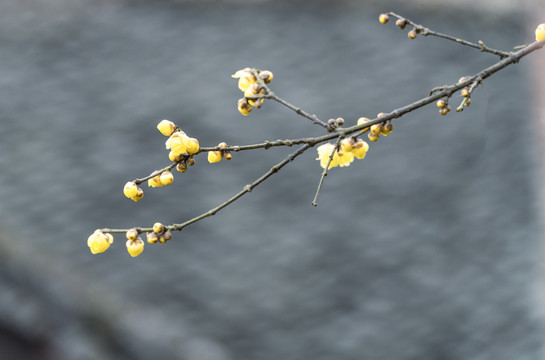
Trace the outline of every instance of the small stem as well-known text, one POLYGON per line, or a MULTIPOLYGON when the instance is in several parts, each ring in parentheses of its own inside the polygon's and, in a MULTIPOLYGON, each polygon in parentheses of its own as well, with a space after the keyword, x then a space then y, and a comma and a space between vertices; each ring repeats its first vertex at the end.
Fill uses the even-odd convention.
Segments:
POLYGON ((485 44, 481 41, 477 44, 458 38, 445 34, 434 31, 421 25, 416 23, 393 12, 390 12, 387 14, 395 17, 399 19, 404 19, 409 24, 413 26, 418 30, 420 35, 425 36, 433 36, 455 42, 459 44, 471 47, 480 50, 481 52, 485 52, 493 54, 498 56, 502 59, 507 57, 511 54, 509 52, 493 49, 484 45, 485 44))
POLYGON ((323 184, 324 180, 327 175, 328 170, 332 160, 333 159, 335 154, 338 150, 339 149, 341 140, 344 138, 344 134, 342 134, 338 136, 338 137, 333 150, 330 155, 328 159, 328 161, 323 171, 322 172, 315 196, 311 204, 315 207, 317 206, 317 200, 323 184))

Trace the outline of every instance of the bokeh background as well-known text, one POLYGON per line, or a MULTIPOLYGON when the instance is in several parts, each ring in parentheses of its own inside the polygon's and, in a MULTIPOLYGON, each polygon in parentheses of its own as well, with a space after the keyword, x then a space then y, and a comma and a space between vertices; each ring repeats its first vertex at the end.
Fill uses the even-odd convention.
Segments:
POLYGON ((316 208, 310 207, 321 172, 312 149, 232 206, 177 233, 167 245, 146 246, 142 255, 133 259, 127 254, 121 234, 105 254, 91 255, 85 241, 95 228, 144 226, 182 222, 221 203, 294 150, 278 148, 237 153, 231 161, 210 165, 202 155, 188 173, 176 175, 173 186, 146 190, 144 199, 136 204, 121 195, 124 183, 168 164, 163 136, 154 128, 161 119, 171 119, 203 145, 256 143, 266 140, 318 136, 323 130, 275 103, 269 102, 246 118, 237 113, 236 102, 241 95, 231 74, 246 66, 272 70, 276 76, 270 87, 280 96, 323 119, 341 116, 349 123, 400 107, 426 95, 435 86, 453 83, 498 61, 496 57, 433 38, 407 39, 406 32, 377 22, 379 13, 392 10, 436 30, 504 50, 532 40, 541 2, 461 1, 244 1, 2 0, 0 10, 0 359, 89 359, 274 360, 447 359, 460 360, 543 359, 544 317, 540 197, 539 128, 543 99, 536 76, 543 65, 543 54, 535 54, 495 75, 474 93, 471 108, 442 118, 433 105, 396 120, 394 133, 372 145, 366 159, 329 173, 316 208))

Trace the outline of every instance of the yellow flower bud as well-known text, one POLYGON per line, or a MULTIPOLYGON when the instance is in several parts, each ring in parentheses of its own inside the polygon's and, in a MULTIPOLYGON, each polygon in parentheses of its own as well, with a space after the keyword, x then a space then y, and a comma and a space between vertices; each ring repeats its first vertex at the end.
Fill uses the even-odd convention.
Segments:
POLYGON ((196 154, 199 150, 199 143, 197 139, 193 138, 189 138, 189 144, 187 147, 187 151, 189 155, 191 155, 196 154))
POLYGON ((139 237, 137 239, 133 240, 127 240, 126 245, 127 249, 129 253, 132 257, 136 257, 142 253, 144 248, 144 244, 143 240, 139 237))
POLYGON ((271 71, 267 70, 264 70, 259 72, 259 76, 266 84, 270 83, 273 79, 273 74, 271 71))
POLYGON ((173 162, 177 162, 179 161, 183 158, 183 154, 175 154, 174 152, 170 151, 168 157, 169 155, 169 160, 171 160, 173 162))
POLYGON ((417 33, 415 29, 412 29, 412 30, 408 32, 408 35, 409 39, 415 39, 417 35, 417 33))
POLYGON ((353 151, 352 149, 352 154, 358 159, 362 159, 365 157, 368 150, 369 149, 369 145, 364 141, 360 139, 359 138, 355 145, 353 151))
POLYGON ((378 134, 380 134, 382 129, 382 124, 374 124, 376 125, 372 125, 370 129, 371 129, 371 133, 378 134))
POLYGON ((113 241, 113 236, 110 234, 105 234, 101 231, 97 229, 93 234, 88 237, 87 244, 93 254, 101 253, 107 250, 113 241))
POLYGON ((232 155, 230 151, 227 151, 223 153, 223 156, 225 160, 230 160, 232 159, 232 155))
POLYGON ((151 187, 161 187, 164 185, 161 181, 160 179, 160 175, 158 175, 148 180, 148 186, 151 187))
POLYGON ((156 222, 153 226, 153 231, 158 234, 163 232, 164 230, 164 225, 162 223, 158 222, 156 222))
POLYGON ((134 240, 136 239, 138 235, 138 231, 135 228, 131 228, 133 229, 129 229, 126 233, 126 236, 128 240, 134 240))
POLYGON ((187 161, 187 165, 192 166, 196 165, 195 164, 195 161, 193 157, 190 157, 187 161))
POLYGON ((168 185, 172 184, 174 179, 173 174, 169 171, 164 171, 160 176, 160 182, 164 185, 168 185))
POLYGON ((132 198, 137 196, 138 194, 138 186, 133 182, 127 182, 124 187, 124 191, 123 189, 124 195, 128 198, 132 198))
POLYGON ((536 41, 541 41, 545 40, 545 23, 541 23, 543 24, 538 25, 535 31, 536 41))
POLYGON ((157 128, 162 134, 166 136, 170 136, 174 133, 176 126, 174 123, 168 120, 162 120, 157 126, 157 128))
POLYGON ((374 142, 378 140, 379 136, 379 135, 373 132, 369 132, 368 135, 369 140, 374 142))
POLYGON ((383 14, 385 13, 381 14, 380 13, 379 19, 380 23, 384 24, 388 23, 389 19, 389 18, 388 14, 383 14))
POLYGON ((252 111, 252 107, 248 102, 246 98, 243 98, 238 100, 238 109, 241 114, 245 116, 250 115, 248 114, 252 111))
POLYGON ((167 239, 167 241, 170 240, 172 237, 172 235, 170 230, 166 230, 168 231, 165 231, 163 235, 166 241, 167 239))
POLYGON ((144 195, 144 193, 142 189, 140 188, 138 188, 138 192, 136 196, 130 198, 132 199, 132 200, 136 202, 142 199, 144 195))
MULTIPOLYGON (((369 121, 369 119, 365 117, 360 117, 357 121, 357 125, 360 125, 365 123, 369 121)), ((365 131, 369 130, 369 127, 365 127, 367 128, 364 128, 360 131, 362 131, 366 132, 365 131)))
POLYGON ((245 97, 248 104, 253 105, 260 104, 263 102, 263 98, 259 99, 255 100, 247 98, 252 97, 258 94, 263 94, 263 90, 259 84, 255 83, 250 85, 244 93, 244 97, 245 97))
POLYGON ((438 100, 436 104, 438 108, 444 108, 447 104, 445 100, 441 99, 442 100, 438 100))
POLYGON ((179 163, 176 168, 178 172, 179 172, 183 173, 187 171, 187 164, 184 162, 180 163, 179 163))
POLYGON ((148 232, 147 235, 147 239, 148 243, 152 244, 156 244, 158 241, 158 237, 156 233, 154 232, 148 232))
POLYGON ((222 153, 219 151, 209 151, 208 154, 208 161, 211 163, 215 163, 221 161, 222 157, 222 153))

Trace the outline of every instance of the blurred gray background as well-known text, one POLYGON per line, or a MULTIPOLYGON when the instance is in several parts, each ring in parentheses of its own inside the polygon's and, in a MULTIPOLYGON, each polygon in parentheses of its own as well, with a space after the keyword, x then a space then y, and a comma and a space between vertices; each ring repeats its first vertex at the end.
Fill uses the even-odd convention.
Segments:
POLYGON ((324 119, 341 116, 351 125, 361 116, 373 117, 424 97, 429 90, 496 63, 497 57, 433 38, 407 39, 406 31, 377 22, 380 12, 395 11, 436 30, 504 49, 532 40, 538 2, 351 1, 181 1, 1 0, 0 9, 0 359, 56 359, 343 360, 377 359, 426 360, 543 359, 544 304, 539 301, 540 265, 543 260, 538 199, 537 97, 530 86, 537 60, 526 59, 491 78, 474 93, 471 108, 442 118, 433 105, 396 120, 394 133, 372 145, 366 159, 329 173, 316 208, 310 206, 321 171, 313 148, 231 207, 176 234, 166 246, 148 246, 136 260, 127 255, 122 234, 106 253, 92 256, 85 242, 95 228, 146 226, 184 221, 224 201, 294 150, 278 148, 233 154, 233 161, 210 165, 202 154, 188 173, 176 175, 173 186, 146 190, 144 199, 137 204, 122 196, 124 183, 168 164, 165 138, 155 129, 158 121, 169 118, 207 147, 222 141, 237 144, 320 135, 323 130, 272 101, 243 118, 235 107, 241 95, 231 74, 247 65, 275 72, 272 88, 277 94, 324 119))

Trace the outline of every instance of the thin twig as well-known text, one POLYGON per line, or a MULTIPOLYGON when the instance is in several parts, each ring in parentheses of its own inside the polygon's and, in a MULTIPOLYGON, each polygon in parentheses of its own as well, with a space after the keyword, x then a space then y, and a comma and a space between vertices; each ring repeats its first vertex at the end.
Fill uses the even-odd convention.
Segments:
POLYGON ((509 52, 493 49, 487 46, 481 41, 477 44, 458 38, 445 34, 437 32, 425 27, 399 15, 393 12, 386 13, 406 22, 411 25, 416 29, 417 33, 423 36, 434 36, 451 41, 480 50, 482 52, 487 52, 498 56, 502 59, 507 57, 511 54, 509 52))
POLYGON ((315 195, 315 196, 311 204, 315 207, 317 206, 317 200, 321 189, 325 178, 327 175, 328 170, 331 163, 333 159, 335 154, 338 150, 340 146, 341 140, 345 137, 342 135, 338 136, 338 137, 333 149, 328 159, 328 161, 322 172, 317 189, 315 195))
MULTIPOLYGON (((285 159, 275 165, 252 183, 247 185, 239 192, 224 202, 200 215, 182 223, 165 226, 165 230, 178 231, 191 224, 213 215, 234 202, 244 195, 252 191, 256 187, 278 171, 290 162, 313 146, 309 144, 305 144, 296 151, 287 156, 285 159)), ((124 233, 128 231, 128 229, 114 229, 104 228, 100 230, 106 233, 124 233)), ((140 232, 146 232, 153 231, 153 227, 145 228, 140 227, 136 229, 140 232)))

